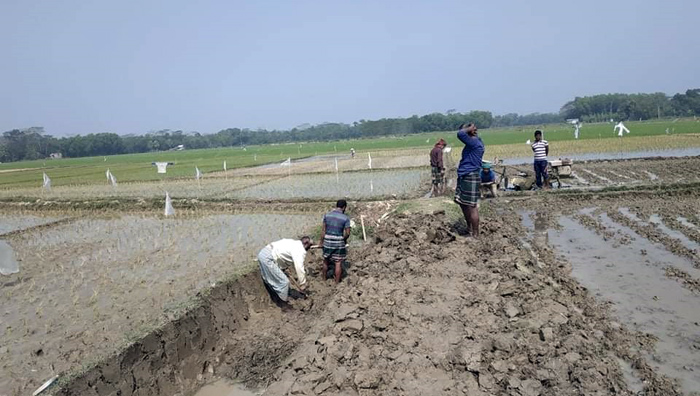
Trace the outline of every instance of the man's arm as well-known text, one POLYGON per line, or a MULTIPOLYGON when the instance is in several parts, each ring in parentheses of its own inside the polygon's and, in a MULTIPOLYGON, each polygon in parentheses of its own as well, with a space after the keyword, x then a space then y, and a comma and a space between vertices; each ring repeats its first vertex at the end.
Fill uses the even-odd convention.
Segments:
POLYGON ((438 168, 443 169, 444 169, 443 156, 442 150, 439 150, 437 158, 438 168))
POLYGON ((304 263, 306 252, 302 245, 300 244, 299 248, 294 250, 292 253, 292 257, 294 262, 294 266, 296 271, 297 277, 298 282, 300 287, 305 288, 306 281, 304 263))
POLYGON ((469 138, 468 134, 465 131, 461 130, 460 129, 457 134, 458 139, 464 143, 465 145, 468 144, 469 138))
POLYGON ((343 236, 345 242, 347 243, 347 241, 350 235, 351 229, 351 222, 349 218, 350 217, 347 217, 344 225, 343 236))
POLYGON ((545 154, 548 155, 549 151, 549 147, 548 143, 545 143, 545 154))
POLYGON ((326 230, 325 215, 322 224, 321 232, 319 240, 322 246, 325 238, 326 230))

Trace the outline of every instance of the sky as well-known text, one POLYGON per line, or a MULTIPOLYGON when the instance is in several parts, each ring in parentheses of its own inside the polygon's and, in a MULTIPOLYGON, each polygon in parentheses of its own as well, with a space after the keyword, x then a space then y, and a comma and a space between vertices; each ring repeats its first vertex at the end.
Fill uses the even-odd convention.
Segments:
POLYGON ((700 36, 697 24, 700 0, 594 0, 571 2, 558 0, 502 1, 388 1, 324 1, 142 0, 138 1, 4 0, 0 2, 0 131, 42 125, 48 134, 59 136, 104 132, 125 134, 167 129, 213 133, 228 127, 286 129, 306 123, 343 122, 427 114, 433 112, 482 110, 503 113, 555 112, 573 97, 605 93, 663 92, 670 94, 700 87, 700 36))

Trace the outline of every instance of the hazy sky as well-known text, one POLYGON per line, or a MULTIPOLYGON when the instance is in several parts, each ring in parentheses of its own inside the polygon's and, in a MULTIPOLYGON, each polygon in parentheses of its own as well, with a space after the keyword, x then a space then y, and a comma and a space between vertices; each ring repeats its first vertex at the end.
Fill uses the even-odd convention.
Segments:
POLYGON ((53 135, 99 132, 138 133, 165 128, 212 133, 227 127, 290 128, 300 124, 418 115, 455 108, 460 111, 489 110, 496 114, 558 111, 561 105, 576 96, 613 92, 665 92, 670 94, 700 87, 700 1, 594 0, 572 2, 559 0, 505 1, 330 1, 180 1, 0 0, 0 131, 40 125, 53 135))

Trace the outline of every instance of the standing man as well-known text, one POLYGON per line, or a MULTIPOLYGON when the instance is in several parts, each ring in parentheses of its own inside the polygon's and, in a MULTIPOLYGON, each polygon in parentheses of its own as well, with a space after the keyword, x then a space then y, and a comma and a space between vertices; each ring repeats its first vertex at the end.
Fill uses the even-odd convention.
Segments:
POLYGON ((485 148, 483 143, 477 134, 477 127, 472 123, 466 124, 462 124, 457 134, 458 139, 465 144, 457 171, 458 177, 454 201, 460 205, 466 221, 471 236, 478 237, 479 233, 479 217, 477 204, 480 193, 479 190, 481 181, 479 173, 485 148))
POLYGON ((538 189, 541 189, 547 182, 547 165, 548 167, 547 157, 549 149, 548 142, 542 139, 542 130, 536 130, 534 134, 535 138, 535 142, 531 144, 534 155, 534 169, 536 177, 536 184, 538 189))
POLYGON ((307 236, 303 236, 301 240, 283 239, 270 243, 259 252, 258 259, 262 278, 267 287, 275 292, 280 299, 284 302, 288 301, 290 281, 282 270, 293 264, 296 271, 298 283, 301 293, 306 289, 306 283, 304 263, 305 257, 307 252, 312 245, 312 240, 307 236))
POLYGON ((323 242, 323 273, 325 277, 328 272, 328 268, 331 262, 334 263, 334 278, 336 283, 339 283, 342 275, 342 266, 347 256, 346 244, 350 234, 350 219, 345 213, 347 206, 346 200, 342 199, 337 201, 336 208, 324 215, 321 233, 321 237, 323 242))
POLYGON ((444 194, 445 184, 445 171, 443 159, 443 149, 446 145, 446 143, 441 137, 430 153, 430 157, 432 180, 432 185, 431 196, 435 196, 444 194))

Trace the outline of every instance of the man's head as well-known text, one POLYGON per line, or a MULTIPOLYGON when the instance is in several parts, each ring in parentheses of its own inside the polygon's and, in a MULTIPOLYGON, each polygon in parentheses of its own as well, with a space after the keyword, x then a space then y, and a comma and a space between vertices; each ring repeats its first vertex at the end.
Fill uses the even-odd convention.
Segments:
POLYGON ((534 133, 535 140, 538 141, 542 140, 542 131, 540 130, 536 130, 534 133))
POLYGON ((489 172, 491 168, 491 164, 487 163, 482 163, 482 168, 485 172, 489 172))
POLYGON ((473 123, 468 123, 466 127, 466 131, 469 136, 474 136, 477 134, 477 130, 478 130, 475 124, 473 123))
POLYGON ((446 141, 443 139, 441 137, 435 145, 437 147, 445 147, 446 145, 446 141))
POLYGON ((341 209, 343 213, 344 213, 347 207, 347 203, 345 199, 341 199, 337 201, 336 206, 337 208, 341 209))
POLYGON ((302 244, 307 252, 313 244, 313 242, 311 238, 307 236, 302 236, 301 239, 302 244))

